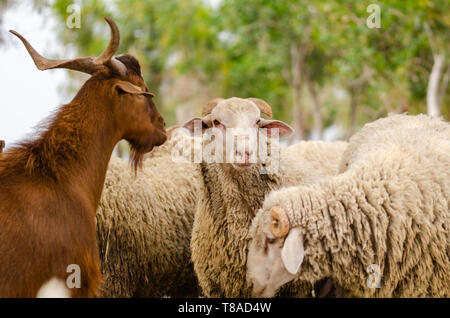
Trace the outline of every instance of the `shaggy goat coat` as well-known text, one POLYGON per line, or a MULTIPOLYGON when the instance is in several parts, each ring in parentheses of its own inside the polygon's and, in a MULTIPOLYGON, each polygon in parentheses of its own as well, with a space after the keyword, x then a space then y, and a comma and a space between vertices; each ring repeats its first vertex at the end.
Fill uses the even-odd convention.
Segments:
POLYGON ((332 277, 337 283, 357 297, 450 297, 450 124, 422 115, 417 116, 395 115, 366 125, 361 132, 352 137, 341 165, 343 173, 310 186, 291 187, 271 193, 264 203, 263 210, 256 216, 252 232, 261 230, 260 225, 268 221, 270 208, 279 205, 288 211, 291 227, 299 226, 303 234, 305 257, 296 279, 313 283, 325 277, 332 277), (369 288, 368 280, 376 277, 378 271, 380 280, 380 288, 369 288))
POLYGON ((173 138, 163 145, 154 149, 150 154, 150 158, 144 161, 142 170, 136 177, 124 160, 116 158, 111 159, 99 208, 97 212, 97 230, 104 283, 102 290, 102 297, 196 297, 200 293, 190 256, 190 240, 198 192, 201 190, 199 165, 191 163, 176 163, 171 160, 171 151, 173 144, 180 141, 173 138))
MULTIPOLYGON (((277 174, 260 174, 260 165, 256 165, 244 171, 238 171, 232 168, 230 164, 201 164, 201 171, 204 184, 203 190, 199 196, 199 201, 195 217, 191 241, 192 257, 196 274, 205 297, 250 297, 250 291, 246 281, 246 266, 247 250, 249 241, 248 230, 255 215, 269 192, 282 186, 311 182, 318 177, 336 173, 340 157, 346 146, 345 142, 328 143, 322 142, 302 142, 281 151, 280 169, 277 174), (301 158, 323 158, 326 165, 322 167, 301 158), (313 155, 309 152, 318 152, 313 155)), ((296 283, 289 285, 280 292, 278 296, 310 296, 311 284, 296 283)))

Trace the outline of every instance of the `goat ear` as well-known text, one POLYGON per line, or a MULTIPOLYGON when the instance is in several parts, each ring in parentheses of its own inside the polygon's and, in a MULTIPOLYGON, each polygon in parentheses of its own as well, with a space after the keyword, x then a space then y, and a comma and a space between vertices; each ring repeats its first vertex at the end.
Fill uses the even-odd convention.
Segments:
POLYGON ((300 233, 300 229, 298 228, 292 228, 289 233, 285 240, 284 245, 281 252, 281 257, 284 265, 287 271, 292 274, 296 274, 298 271, 303 261, 304 257, 303 237, 300 233))
POLYGON ((129 82, 125 81, 120 81, 115 84, 114 84, 113 88, 118 91, 123 93, 134 94, 154 96, 154 94, 147 92, 143 90, 139 87, 134 85, 129 82))
POLYGON ((183 123, 182 127, 188 130, 191 135, 194 135, 195 131, 199 131, 203 132, 206 129, 210 128, 211 124, 210 115, 207 115, 202 118, 196 117, 188 121, 184 124, 183 123))
POLYGON ((267 130, 267 134, 270 138, 274 133, 275 132, 272 130, 278 129, 279 138, 286 138, 292 135, 294 131, 292 127, 285 123, 281 121, 277 120, 265 120, 261 119, 259 124, 260 128, 266 128, 267 130))

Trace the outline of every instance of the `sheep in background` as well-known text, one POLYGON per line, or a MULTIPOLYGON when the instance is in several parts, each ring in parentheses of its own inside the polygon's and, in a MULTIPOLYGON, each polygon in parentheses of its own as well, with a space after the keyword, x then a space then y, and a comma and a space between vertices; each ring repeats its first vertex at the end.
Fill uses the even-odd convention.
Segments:
POLYGON ((271 193, 253 221, 248 259, 248 281, 253 287, 253 295, 269 297, 275 295, 278 288, 292 280, 314 283, 325 277, 330 277, 356 297, 450 297, 450 125, 441 120, 424 116, 393 115, 365 126, 361 132, 352 137, 341 166, 343 173, 308 186, 288 187, 271 193))
MULTIPOLYGON (((260 171, 275 163, 269 158, 264 163, 258 153, 256 164, 249 160, 257 151, 251 147, 232 153, 235 159, 244 159, 239 163, 207 163, 204 159, 200 165, 203 187, 199 194, 199 200, 194 222, 191 242, 192 258, 203 294, 207 297, 249 297, 250 291, 245 280, 248 237, 248 229, 254 216, 261 206, 267 193, 284 185, 291 185, 313 181, 317 176, 337 172, 339 156, 345 150, 345 143, 326 143, 333 148, 331 155, 327 147, 318 147, 322 153, 316 156, 329 158, 325 172, 320 171, 309 162, 294 155, 301 152, 301 146, 313 145, 309 143, 301 143, 281 152, 279 171, 269 174, 264 174, 260 171), (330 168, 334 163, 334 169, 330 168)), ((190 120, 183 126, 191 132, 195 132, 195 120, 204 131, 203 136, 205 140, 209 138, 213 128, 223 134, 230 129, 267 128, 267 142, 277 148, 276 140, 271 140, 272 129, 279 129, 280 138, 292 134, 292 128, 283 122, 261 118, 261 112, 271 118, 271 108, 265 101, 253 98, 247 99, 232 98, 228 99, 216 99, 208 103, 203 110, 203 117, 190 120)), ((280 296, 310 296, 311 287, 308 283, 293 284, 279 293, 280 296)), ((203 150, 211 143, 204 140, 203 150)), ((249 138, 245 135, 239 137, 249 138)))
POLYGON ((176 144, 190 143, 192 138, 169 130, 169 139, 166 143, 154 149, 150 154, 150 158, 144 161, 142 170, 137 177, 122 159, 112 158, 108 169, 100 205, 96 215, 97 223, 97 231, 104 284, 102 290, 102 297, 198 297, 199 289, 190 256, 190 239, 198 191, 201 191, 201 175, 195 163, 176 163, 171 160, 171 150, 176 144))

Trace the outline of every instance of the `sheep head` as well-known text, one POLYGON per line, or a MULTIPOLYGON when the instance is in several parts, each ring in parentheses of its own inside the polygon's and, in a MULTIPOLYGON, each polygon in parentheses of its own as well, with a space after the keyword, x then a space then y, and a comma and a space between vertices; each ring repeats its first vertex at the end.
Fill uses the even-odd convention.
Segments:
POLYGON ((249 168, 260 159, 258 156, 258 146, 269 139, 289 137, 292 134, 293 130, 290 126, 281 121, 261 118, 263 114, 270 118, 272 115, 271 107, 263 100, 255 98, 249 98, 245 99, 234 97, 229 99, 217 98, 212 100, 205 105, 202 112, 202 118, 193 118, 183 125, 189 132, 195 135, 197 131, 208 138, 202 138, 209 141, 209 147, 214 138, 215 150, 220 149, 214 153, 215 159, 223 158, 223 161, 213 161, 220 163, 224 162, 231 163, 233 168, 240 170, 249 168), (219 152, 220 156, 216 157, 219 152))
POLYGON ((300 227, 290 228, 289 219, 284 209, 279 206, 273 206, 269 208, 264 207, 258 213, 253 221, 250 233, 251 240, 249 246, 247 261, 247 283, 251 287, 253 296, 258 297, 273 297, 281 286, 294 279, 302 263, 304 256, 303 240, 300 227))

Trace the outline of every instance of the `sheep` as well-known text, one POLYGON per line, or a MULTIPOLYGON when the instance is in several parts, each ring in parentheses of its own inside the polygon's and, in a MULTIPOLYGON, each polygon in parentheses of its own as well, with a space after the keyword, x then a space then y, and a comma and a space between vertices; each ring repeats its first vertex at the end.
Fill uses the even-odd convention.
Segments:
POLYGON ((142 173, 135 177, 124 161, 118 158, 111 158, 100 203, 96 216, 97 222, 97 231, 104 283, 100 294, 104 297, 198 297, 200 292, 190 255, 190 239, 196 204, 197 195, 201 188, 201 176, 198 165, 194 163, 180 163, 172 161, 172 149, 176 146, 190 141, 192 138, 183 133, 179 133, 176 128, 168 128, 168 141, 161 146, 154 148, 143 164, 142 173))
MULTIPOLYGON (((284 185, 312 182, 319 175, 337 172, 339 154, 345 150, 345 143, 333 144, 333 152, 325 154, 329 160, 325 173, 315 170, 312 164, 295 156, 302 153, 302 147, 308 147, 325 153, 330 143, 315 147, 310 143, 301 143, 281 152, 278 170, 270 168, 276 164, 277 153, 279 144, 272 136, 278 128, 280 137, 288 137, 293 131, 290 126, 280 121, 262 119, 261 113, 271 117, 271 107, 261 99, 249 98, 214 99, 203 108, 203 118, 194 118, 182 126, 195 135, 196 127, 203 131, 203 149, 207 149, 212 144, 218 148, 210 153, 215 155, 231 145, 219 140, 233 140, 236 136, 248 141, 250 132, 241 131, 247 128, 267 129, 267 134, 263 131, 259 136, 262 140, 261 146, 267 141, 273 151, 266 159, 253 144, 249 143, 242 149, 231 149, 231 160, 224 162, 211 162, 207 154, 203 155, 200 163, 203 187, 199 195, 192 233, 191 250, 194 266, 204 297, 249 297, 250 293, 245 278, 246 251, 248 242, 247 233, 252 219, 260 207, 267 193, 284 185), (216 136, 214 142, 209 141, 212 135, 216 136), (231 134, 229 139, 220 136, 231 134), (257 157, 251 162, 252 157, 257 157)), ((293 285, 281 292, 279 296, 310 296, 310 285, 301 283, 293 285)))
POLYGON ((92 74, 70 103, 63 105, 43 127, 34 140, 28 140, 8 149, 0 158, 0 297, 35 297, 40 287, 52 277, 63 279, 67 276, 67 270, 76 265, 80 271, 79 288, 70 289, 71 297, 92 297, 98 295, 101 283, 100 262, 95 230, 95 213, 100 199, 108 163, 115 145, 120 139, 126 139, 132 146, 132 163, 137 169, 142 161, 144 154, 165 141, 164 121, 153 103, 140 71, 139 61, 129 55, 113 56, 119 45, 120 39, 118 27, 110 18, 106 18, 111 30, 111 39, 105 51, 99 57, 86 57, 69 60, 49 60, 43 57, 18 32, 10 31, 22 41, 38 69, 42 70, 58 68, 64 68, 92 74))
POLYGON ((325 277, 331 277, 352 295, 358 297, 450 297, 450 125, 439 119, 426 116, 392 115, 367 125, 358 133, 352 137, 342 160, 342 173, 321 180, 311 185, 288 187, 270 193, 253 221, 250 231, 251 241, 248 254, 247 268, 248 282, 252 287, 252 295, 268 297, 275 295, 278 288, 292 280, 313 283, 325 277))

